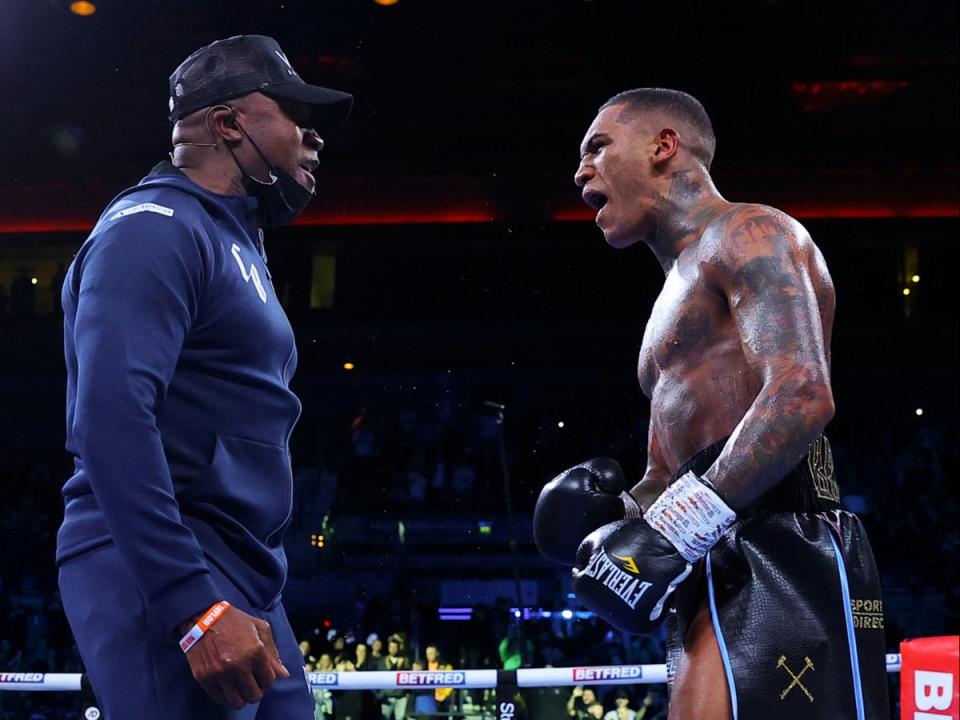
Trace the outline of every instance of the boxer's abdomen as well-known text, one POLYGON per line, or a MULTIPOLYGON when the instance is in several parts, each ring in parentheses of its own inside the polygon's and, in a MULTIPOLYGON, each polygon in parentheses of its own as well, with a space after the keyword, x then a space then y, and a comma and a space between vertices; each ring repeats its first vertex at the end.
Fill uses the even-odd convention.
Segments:
POLYGON ((673 471, 702 449, 711 445, 718 439, 728 437, 746 413, 759 391, 760 383, 754 376, 739 353, 724 352, 702 361, 698 367, 681 373, 662 372, 651 396, 651 420, 669 468, 673 471))

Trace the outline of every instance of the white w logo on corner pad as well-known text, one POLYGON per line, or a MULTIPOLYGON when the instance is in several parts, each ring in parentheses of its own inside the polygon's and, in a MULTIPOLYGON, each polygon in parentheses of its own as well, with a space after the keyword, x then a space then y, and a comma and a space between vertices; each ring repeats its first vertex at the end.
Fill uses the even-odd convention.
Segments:
POLYGON ((249 283, 252 278, 258 294, 262 302, 266 305, 267 299, 267 294, 261 281, 259 273, 255 265, 251 264, 248 270, 243 261, 240 254, 240 248, 235 242, 232 246, 231 251, 236 261, 245 282, 249 283))

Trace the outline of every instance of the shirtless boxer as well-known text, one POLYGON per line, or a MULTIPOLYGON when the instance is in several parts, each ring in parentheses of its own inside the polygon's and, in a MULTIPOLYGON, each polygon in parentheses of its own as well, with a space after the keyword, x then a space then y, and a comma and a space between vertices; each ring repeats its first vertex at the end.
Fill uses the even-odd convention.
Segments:
POLYGON ((710 119, 697 99, 675 90, 641 89, 617 94, 603 105, 584 139, 575 179, 609 245, 620 249, 642 241, 651 249, 667 276, 646 328, 639 358, 639 381, 651 404, 647 472, 631 490, 614 460, 597 459, 569 469, 544 486, 533 520, 537 545, 546 557, 572 566, 578 599, 618 628, 642 633, 668 620, 668 669, 672 690, 670 720, 711 719, 888 718, 883 632, 854 609, 879 606, 879 584, 870 546, 857 517, 840 509, 829 446, 822 432, 834 413, 828 354, 836 298, 826 264, 804 227, 783 212, 763 205, 727 202, 709 176, 716 143, 710 119))

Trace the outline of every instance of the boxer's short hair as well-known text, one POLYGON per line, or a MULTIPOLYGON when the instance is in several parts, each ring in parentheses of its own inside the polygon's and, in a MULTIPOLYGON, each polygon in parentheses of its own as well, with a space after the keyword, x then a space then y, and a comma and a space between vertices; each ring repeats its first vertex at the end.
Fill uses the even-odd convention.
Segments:
POLYGON ((688 145, 688 149, 692 152, 709 168, 712 162, 716 147, 716 139, 712 123, 703 105, 694 97, 686 92, 663 88, 638 88, 618 93, 606 101, 598 110, 617 105, 626 105, 628 110, 661 112, 678 119, 692 129, 697 135, 697 141, 688 145))

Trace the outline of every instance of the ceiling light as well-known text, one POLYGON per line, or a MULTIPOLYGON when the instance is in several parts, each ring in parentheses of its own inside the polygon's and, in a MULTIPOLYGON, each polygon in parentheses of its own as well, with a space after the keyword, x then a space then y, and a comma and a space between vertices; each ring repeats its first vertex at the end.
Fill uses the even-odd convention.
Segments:
POLYGON ((83 16, 84 17, 93 15, 96 11, 96 7, 95 4, 86 0, 77 0, 71 3, 69 7, 71 12, 79 16, 83 16))

